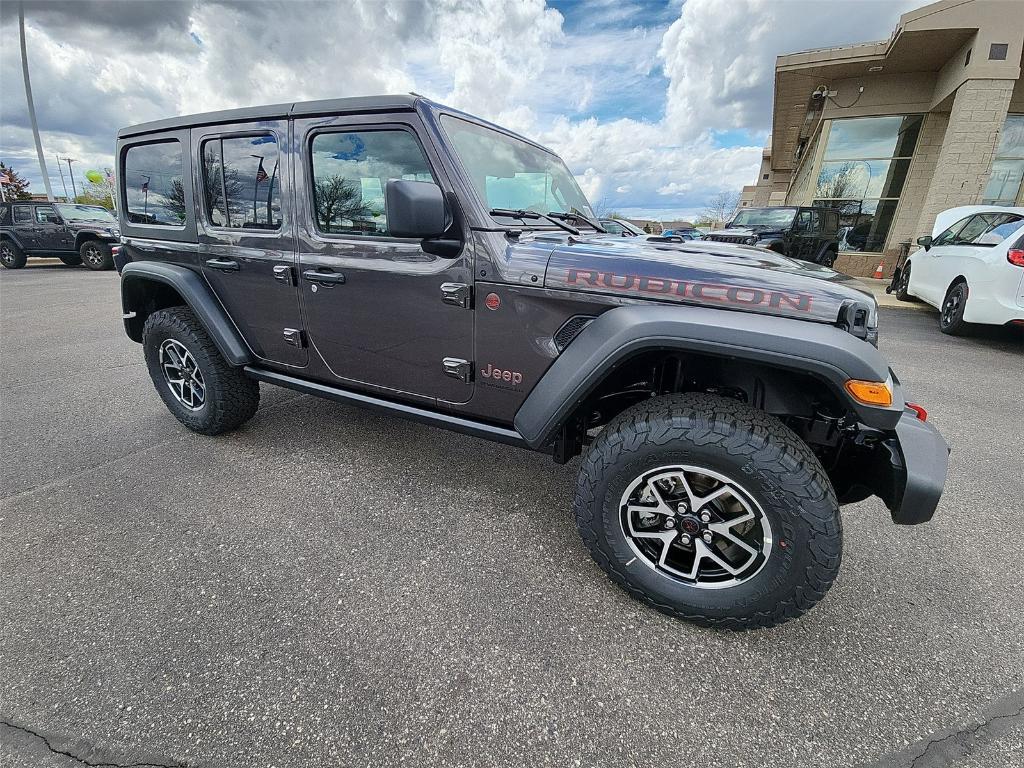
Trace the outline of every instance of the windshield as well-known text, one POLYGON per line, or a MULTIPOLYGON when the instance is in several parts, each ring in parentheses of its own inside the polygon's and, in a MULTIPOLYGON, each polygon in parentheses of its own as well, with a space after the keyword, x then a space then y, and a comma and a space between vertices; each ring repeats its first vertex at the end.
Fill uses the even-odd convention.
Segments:
POLYGON ((95 206, 71 204, 57 204, 57 208, 64 219, 68 221, 98 221, 110 224, 116 223, 116 221, 109 211, 99 206, 95 206))
POLYGON ((764 208, 762 209, 747 209, 739 212, 729 226, 734 227, 768 226, 777 227, 788 227, 792 222, 796 212, 796 208, 764 208))
POLYGON ((539 213, 569 213, 575 210, 589 217, 595 217, 590 204, 561 159, 526 142, 491 129, 485 128, 454 117, 442 116, 442 123, 475 187, 490 209, 498 208, 533 211, 539 213))

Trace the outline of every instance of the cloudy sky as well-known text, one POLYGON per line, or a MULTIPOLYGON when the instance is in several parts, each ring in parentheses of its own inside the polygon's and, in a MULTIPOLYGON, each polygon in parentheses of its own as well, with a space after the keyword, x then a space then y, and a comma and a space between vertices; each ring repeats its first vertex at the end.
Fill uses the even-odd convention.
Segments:
MULTIPOLYGON (((121 126, 173 115, 258 104, 344 96, 414 91, 490 119, 538 140, 562 155, 595 205, 632 215, 667 219, 694 215, 718 190, 736 191, 755 180, 762 147, 770 127, 774 57, 782 52, 888 38, 901 12, 924 3, 895 0, 597 0, 435 0, 420 2, 385 0, 206 2, 78 0, 77 2, 26 2, 27 41, 34 96, 49 173, 57 195, 62 189, 54 155, 78 157, 78 170, 111 166, 115 132, 121 126)), ((32 182, 32 191, 43 191, 27 115, 17 40, 17 3, 4 1, 0 7, 0 157, 32 182)))

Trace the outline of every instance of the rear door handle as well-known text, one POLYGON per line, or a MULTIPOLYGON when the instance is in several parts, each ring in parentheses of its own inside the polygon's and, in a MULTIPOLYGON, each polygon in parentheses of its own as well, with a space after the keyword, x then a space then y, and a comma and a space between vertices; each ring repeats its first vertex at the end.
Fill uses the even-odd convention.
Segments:
POLYGON ((238 271, 240 267, 236 261, 231 260, 212 258, 214 259, 209 259, 205 262, 208 267, 222 271, 238 271))
POLYGON ((324 284, 344 284, 346 281, 345 274, 338 272, 328 271, 323 268, 316 270, 305 270, 302 275, 305 279, 315 283, 324 284))

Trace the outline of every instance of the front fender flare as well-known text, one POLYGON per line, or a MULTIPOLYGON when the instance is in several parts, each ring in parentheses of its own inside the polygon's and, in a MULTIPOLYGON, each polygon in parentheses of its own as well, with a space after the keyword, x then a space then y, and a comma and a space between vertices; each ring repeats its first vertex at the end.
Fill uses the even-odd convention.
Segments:
POLYGON ((177 265, 152 262, 132 262, 125 265, 121 275, 122 306, 126 331, 129 337, 138 342, 142 342, 142 323, 137 322, 139 312, 147 311, 147 288, 155 283, 171 287, 192 311, 211 337, 221 354, 230 365, 240 366, 250 364, 255 358, 239 332, 215 296, 200 276, 188 268, 177 265))
POLYGON ((686 351, 742 360, 813 375, 823 380, 864 423, 880 429, 893 429, 901 417, 905 405, 899 385, 894 379, 893 404, 886 408, 865 406, 854 401, 844 388, 849 379, 884 381, 891 375, 886 361, 874 346, 836 327, 820 323, 727 310, 684 306, 630 306, 610 309, 587 326, 555 360, 516 413, 514 426, 531 448, 539 448, 555 438, 559 429, 608 373, 638 353, 651 350, 686 351))

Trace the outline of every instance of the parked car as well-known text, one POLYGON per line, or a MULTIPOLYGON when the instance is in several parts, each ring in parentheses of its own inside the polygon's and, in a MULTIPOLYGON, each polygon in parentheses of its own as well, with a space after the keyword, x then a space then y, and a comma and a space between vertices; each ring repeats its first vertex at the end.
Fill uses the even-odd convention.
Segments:
POLYGON ((83 264, 93 270, 113 269, 112 249, 120 236, 117 221, 110 212, 99 206, 31 201, 15 201, 0 204, 0 265, 8 269, 17 269, 24 266, 28 257, 58 257, 67 265, 83 264))
POLYGON ((938 216, 932 235, 919 238, 917 242, 922 248, 909 256, 895 282, 897 298, 906 301, 915 296, 940 310, 940 330, 953 335, 964 333, 971 324, 1024 324, 1024 207, 966 206, 947 210, 938 216))
MULTIPOLYGON (((875 345, 878 307, 870 294, 834 271, 764 251, 698 241, 680 245, 603 234, 579 185, 556 155, 527 139, 455 110, 412 95, 341 99, 177 117, 120 130, 117 143, 118 193, 123 236, 122 309, 127 335, 140 344, 155 388, 172 415, 194 432, 213 436, 239 427, 256 413, 261 381, 552 455, 561 464, 582 453, 573 506, 577 525, 596 562, 631 595, 672 616, 720 627, 744 628, 777 624, 807 611, 829 589, 841 562, 840 505, 879 495, 899 525, 930 520, 944 486, 948 448, 922 408, 906 403, 904 390, 875 345)), ((438 455, 438 471, 449 474, 452 493, 488 478, 466 478, 467 468, 438 455)), ((508 510, 481 509, 476 525, 508 510)))
POLYGON ((839 215, 837 210, 819 207, 767 207, 741 209, 725 228, 708 233, 704 238, 709 240, 765 247, 787 256, 832 267, 839 252, 839 215))
POLYGON ((629 222, 621 219, 615 219, 601 218, 600 223, 605 231, 610 234, 616 234, 627 237, 636 236, 642 236, 647 235, 643 230, 629 222))
POLYGON ((664 238, 671 238, 676 237, 680 238, 684 241, 698 240, 703 238, 703 233, 699 230, 695 228, 681 228, 665 230, 659 235, 664 238))

